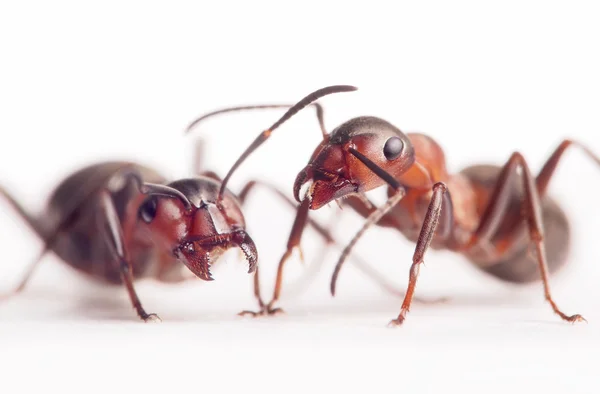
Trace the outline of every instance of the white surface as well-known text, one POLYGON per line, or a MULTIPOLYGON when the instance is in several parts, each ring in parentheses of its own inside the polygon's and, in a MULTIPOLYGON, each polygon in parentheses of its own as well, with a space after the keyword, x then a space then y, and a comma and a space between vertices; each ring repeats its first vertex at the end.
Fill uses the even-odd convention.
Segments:
MULTIPOLYGON (((313 90, 331 84, 354 84, 360 91, 324 98, 328 129, 353 116, 368 114, 384 117, 406 131, 423 131, 437 138, 446 151, 449 167, 454 171, 478 161, 501 163, 517 148, 526 155, 535 171, 564 136, 578 139, 600 153, 600 78, 598 10, 591 1, 561 6, 520 2, 490 7, 481 3, 397 5, 393 9, 371 0, 360 7, 317 3, 211 2, 156 6, 146 2, 96 6, 54 1, 7 3, 0 5, 0 131, 0 182, 32 209, 40 209, 52 187, 74 168, 102 158, 131 158, 154 165, 173 177, 189 176, 193 138, 184 138, 181 131, 197 115, 226 105, 295 101, 313 90)), ((543 300, 539 284, 519 290, 486 277, 450 253, 429 252, 416 292, 423 297, 451 297, 445 305, 414 305, 404 327, 389 330, 385 324, 398 313, 401 300, 385 293, 350 265, 342 272, 338 297, 330 298, 327 283, 338 253, 329 254, 318 277, 307 290, 282 301, 288 315, 270 319, 237 319, 235 312, 254 307, 248 275, 235 253, 228 256, 212 283, 191 282, 180 288, 142 282, 137 288, 146 309, 162 316, 164 324, 151 326, 137 322, 122 288, 112 291, 91 284, 52 258, 47 258, 24 294, 0 306, 0 392, 13 393, 56 388, 64 392, 145 391, 199 392, 342 392, 487 392, 598 392, 600 253, 597 249, 599 170, 576 150, 568 154, 550 188, 572 217, 575 237, 568 270, 552 280, 555 299, 567 313, 582 313, 590 322, 573 326, 560 322, 543 300)), ((312 110, 290 120, 230 181, 234 191, 250 178, 268 179, 291 195, 293 180, 320 139, 312 110)), ((261 254, 265 297, 269 294, 277 260, 283 251, 294 214, 265 192, 258 192, 248 208, 246 217, 261 254)), ((206 137, 210 150, 204 164, 222 174, 260 130, 275 121, 280 111, 228 116, 208 122, 195 134, 206 137)), ((355 249, 399 288, 405 287, 413 246, 391 232, 373 229, 355 249)), ((41 245, 2 202, 0 289, 10 289, 41 245)), ((349 212, 337 235, 346 241, 362 222, 349 212)), ((311 232, 303 243, 309 263, 323 246, 311 232)), ((296 283, 305 270, 294 256, 285 283, 296 283)), ((323 222, 338 209, 332 206, 312 216, 323 222)))

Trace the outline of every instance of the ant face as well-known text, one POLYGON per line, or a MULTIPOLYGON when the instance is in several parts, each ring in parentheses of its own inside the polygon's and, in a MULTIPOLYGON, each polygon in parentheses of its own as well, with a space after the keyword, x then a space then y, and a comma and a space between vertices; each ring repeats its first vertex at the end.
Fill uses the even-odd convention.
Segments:
POLYGON ((155 245, 169 250, 191 270, 195 275, 204 280, 213 280, 209 266, 231 247, 239 247, 245 255, 249 265, 249 274, 255 270, 258 258, 255 244, 245 230, 245 221, 239 205, 233 195, 226 193, 221 202, 216 203, 220 184, 210 178, 200 177, 172 182, 168 186, 181 192, 189 202, 189 207, 178 199, 152 195, 147 197, 138 208, 138 227, 144 235, 151 238, 155 245))
POLYGON ((415 159, 413 146, 407 136, 398 129, 386 121, 375 117, 360 117, 349 120, 333 130, 328 139, 322 142, 314 152, 307 166, 298 174, 294 186, 295 200, 300 201, 301 189, 306 189, 305 197, 310 199, 310 209, 316 210, 334 200, 353 194, 369 191, 386 183, 365 166, 351 151, 353 149, 365 156, 384 170, 395 176, 402 174, 412 165, 415 159))

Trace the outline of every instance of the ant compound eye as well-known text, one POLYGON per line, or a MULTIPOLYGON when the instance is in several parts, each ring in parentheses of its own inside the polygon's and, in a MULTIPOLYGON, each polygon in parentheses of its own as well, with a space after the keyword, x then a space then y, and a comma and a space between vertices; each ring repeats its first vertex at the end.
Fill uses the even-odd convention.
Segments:
POLYGON ((157 210, 157 199, 154 197, 150 197, 140 206, 139 211, 139 216, 144 222, 149 223, 155 218, 157 210))
POLYGON ((401 138, 397 137, 390 137, 386 142, 383 149, 383 152, 387 160, 393 160, 397 158, 402 152, 404 144, 401 138))

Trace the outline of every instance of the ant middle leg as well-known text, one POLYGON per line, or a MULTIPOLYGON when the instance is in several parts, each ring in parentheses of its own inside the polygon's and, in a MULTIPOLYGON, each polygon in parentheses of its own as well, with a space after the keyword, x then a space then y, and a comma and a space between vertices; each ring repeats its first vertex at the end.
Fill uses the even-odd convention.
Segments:
MULTIPOLYGON (((488 243, 496 257, 501 258, 520 238, 521 234, 520 227, 523 219, 526 223, 530 241, 534 249, 534 253, 544 290, 545 299, 551 306, 553 310, 561 319, 571 322, 586 321, 580 314, 567 315, 558 307, 551 294, 549 280, 548 258, 546 249, 541 200, 545 195, 548 184, 560 159, 567 148, 575 143, 569 140, 564 140, 559 146, 544 165, 538 176, 534 178, 524 157, 518 152, 513 153, 507 163, 503 166, 497 179, 495 188, 479 225, 468 241, 461 249, 467 253, 479 245, 488 243), (507 231, 505 237, 495 241, 490 245, 490 239, 499 227, 506 212, 512 191, 510 187, 511 176, 516 175, 518 167, 522 170, 519 176, 523 186, 522 221, 515 221, 511 231, 507 231)), ((600 164, 600 160, 586 148, 580 145, 590 157, 600 164)))

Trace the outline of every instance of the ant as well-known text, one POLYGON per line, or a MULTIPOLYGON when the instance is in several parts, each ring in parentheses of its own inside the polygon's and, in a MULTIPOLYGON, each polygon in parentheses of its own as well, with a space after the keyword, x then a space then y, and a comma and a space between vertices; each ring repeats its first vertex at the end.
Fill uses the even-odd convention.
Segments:
POLYGON ((167 184, 165 178, 153 169, 137 163, 122 161, 106 161, 89 165, 71 174, 58 185, 51 195, 45 210, 39 217, 33 217, 6 191, 0 187, 0 193, 44 243, 42 251, 36 258, 17 287, 2 298, 14 296, 23 290, 44 255, 50 251, 76 270, 106 284, 125 286, 132 304, 140 318, 146 322, 160 322, 158 315, 146 312, 134 289, 134 281, 150 277, 162 282, 179 283, 189 278, 182 269, 181 261, 196 277, 206 281, 213 280, 209 267, 228 249, 238 246, 245 255, 251 273, 256 270, 258 259, 256 246, 247 232, 240 200, 230 192, 226 192, 219 205, 215 204, 221 181, 212 173, 206 172, 196 177, 176 180, 167 184))
MULTIPOLYGON (((528 164, 521 152, 514 152, 502 167, 484 164, 472 165, 455 174, 448 172, 442 147, 432 137, 419 133, 405 133, 384 119, 372 116, 360 116, 346 121, 329 133, 324 129, 321 109, 319 121, 322 126, 323 138, 312 154, 307 165, 297 175, 293 188, 295 200, 300 203, 285 252, 280 260, 272 300, 266 305, 259 300, 261 310, 256 314, 274 314, 281 290, 284 265, 294 248, 299 246, 309 210, 317 210, 333 201, 348 206, 367 220, 341 253, 332 276, 330 290, 335 295, 337 279, 344 262, 354 246, 367 229, 373 225, 395 229, 416 245, 409 274, 409 281, 399 315, 389 323, 395 327, 403 323, 410 308, 420 268, 428 249, 447 249, 463 255, 478 268, 502 280, 514 283, 529 283, 541 277, 545 297, 555 313, 568 322, 586 321, 580 314, 568 315, 561 311, 551 296, 549 277, 565 264, 571 235, 568 218, 558 204, 546 194, 548 184, 564 152, 571 146, 577 146, 600 165, 600 159, 583 145, 568 139, 560 143, 535 178, 532 174, 528 164), (364 193, 387 185, 387 201, 377 209, 364 193), (533 266, 528 259, 533 256, 538 264, 533 266)), ((289 108, 287 112, 270 127, 259 134, 233 165, 221 184, 220 197, 230 177, 246 158, 270 137, 275 130, 306 106, 329 94, 356 91, 356 86, 334 85, 314 91, 289 108)))
MULTIPOLYGON (((151 278, 164 283, 178 283, 197 277, 205 281, 213 281, 210 268, 225 251, 236 247, 241 249, 249 265, 248 274, 258 270, 257 248, 247 231, 242 207, 252 189, 259 185, 271 189, 270 185, 256 181, 247 182, 238 196, 221 188, 221 180, 215 172, 200 170, 204 144, 201 139, 196 145, 194 163, 196 176, 167 183, 166 179, 155 170, 144 165, 123 161, 108 161, 92 164, 73 173, 60 183, 51 195, 45 211, 38 217, 31 216, 7 191, 0 187, 0 193, 45 244, 13 292, 0 296, 0 300, 7 299, 23 291, 39 263, 47 252, 54 252, 61 260, 82 273, 104 284, 125 286, 132 304, 140 318, 146 322, 160 322, 158 315, 146 312, 135 291, 134 282, 141 279, 151 278), (195 275, 186 274, 184 266, 195 275)), ((336 243, 327 230, 314 221, 308 223, 331 244, 336 243)), ((274 190, 290 207, 296 207, 293 200, 274 190)), ((366 272, 381 283, 376 272, 366 272)))

